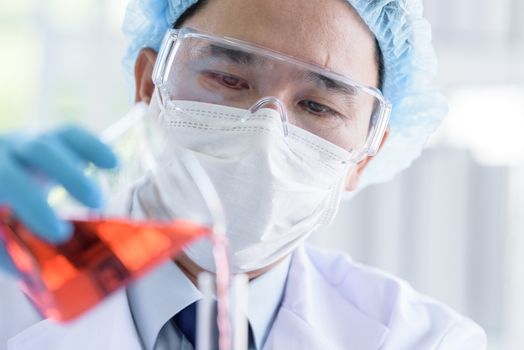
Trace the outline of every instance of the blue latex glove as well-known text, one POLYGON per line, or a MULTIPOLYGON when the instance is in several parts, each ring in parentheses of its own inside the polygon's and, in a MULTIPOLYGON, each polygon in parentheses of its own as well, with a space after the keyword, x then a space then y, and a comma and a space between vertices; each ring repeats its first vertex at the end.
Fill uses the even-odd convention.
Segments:
MULTIPOLYGON (((101 168, 112 168, 116 166, 117 159, 113 152, 95 136, 78 127, 68 126, 50 132, 34 136, 19 134, 0 135, 0 206, 7 205, 19 219, 36 235, 52 243, 58 243, 68 239, 72 233, 72 228, 71 224, 58 218, 47 202, 47 190, 50 183, 57 183, 63 186, 70 194, 88 207, 97 208, 101 206, 103 201, 100 190, 92 180, 84 175, 83 169, 90 162, 101 168)), ((9 272, 17 272, 0 240, 0 268, 9 272)))

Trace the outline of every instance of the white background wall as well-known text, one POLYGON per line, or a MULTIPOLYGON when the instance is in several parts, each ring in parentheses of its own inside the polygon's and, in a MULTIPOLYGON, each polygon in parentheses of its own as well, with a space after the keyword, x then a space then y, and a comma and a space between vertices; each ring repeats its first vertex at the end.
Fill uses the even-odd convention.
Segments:
MULTIPOLYGON (((335 224, 311 237, 314 244, 346 251, 356 259, 382 268, 406 279, 421 291, 449 304, 482 324, 489 333, 491 349, 524 349, 524 332, 520 331, 524 312, 524 217, 521 212, 524 207, 524 137, 520 136, 524 124, 524 0, 425 0, 426 12, 434 27, 434 39, 440 63, 440 71, 436 82, 450 99, 450 116, 420 160, 390 183, 366 189, 342 207, 335 224)), ((124 113, 129 104, 128 83, 120 62, 126 44, 120 30, 126 0, 18 0, 0 2, 0 132, 20 127, 45 127, 65 121, 76 121, 100 131, 124 113)))

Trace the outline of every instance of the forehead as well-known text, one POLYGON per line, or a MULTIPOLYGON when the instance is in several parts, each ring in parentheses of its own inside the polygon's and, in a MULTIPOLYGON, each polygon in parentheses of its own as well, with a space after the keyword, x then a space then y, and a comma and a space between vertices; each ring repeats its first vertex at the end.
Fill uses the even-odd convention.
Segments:
POLYGON ((183 24, 219 35, 229 36, 253 43, 294 57, 348 76, 366 85, 376 85, 378 70, 375 60, 375 43, 373 35, 357 14, 345 0, 208 0, 205 6, 183 24))

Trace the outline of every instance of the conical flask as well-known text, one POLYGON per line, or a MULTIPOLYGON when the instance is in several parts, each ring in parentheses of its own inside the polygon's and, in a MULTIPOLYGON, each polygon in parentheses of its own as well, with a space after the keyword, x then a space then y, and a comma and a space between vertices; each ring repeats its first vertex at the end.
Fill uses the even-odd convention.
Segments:
POLYGON ((60 187, 54 188, 49 195, 49 202, 60 216, 73 224, 74 232, 71 239, 61 245, 53 245, 36 237, 5 208, 0 209, 0 236, 20 274, 21 288, 43 317, 61 321, 69 321, 89 310, 115 291, 125 286, 159 264, 179 253, 184 246, 197 239, 224 232, 224 217, 219 200, 210 180, 194 157, 168 140, 156 124, 147 117, 147 105, 138 103, 128 114, 102 133, 102 139, 112 146, 119 159, 119 165, 116 170, 104 171, 89 167, 86 172, 98 182, 106 199, 105 207, 96 211, 83 206, 74 200, 60 187))

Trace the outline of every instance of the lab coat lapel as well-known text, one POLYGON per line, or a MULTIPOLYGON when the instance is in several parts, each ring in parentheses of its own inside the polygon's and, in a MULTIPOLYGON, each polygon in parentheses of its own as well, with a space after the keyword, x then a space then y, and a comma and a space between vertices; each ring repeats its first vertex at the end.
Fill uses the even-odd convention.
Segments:
POLYGON ((129 309, 126 293, 124 289, 112 296, 87 314, 67 325, 63 325, 47 320, 41 321, 28 328, 9 340, 8 345, 8 350, 38 350, 42 349, 65 350, 85 350, 114 349, 141 350, 141 344, 134 325, 129 309))
POLYGON ((358 310, 339 289, 337 285, 327 279, 330 266, 322 266, 322 261, 314 262, 302 246, 294 254, 291 264, 282 305, 266 342, 265 350, 274 349, 301 349, 322 350, 326 349, 363 350, 374 350, 379 349, 385 338, 388 331, 387 327, 358 310))

